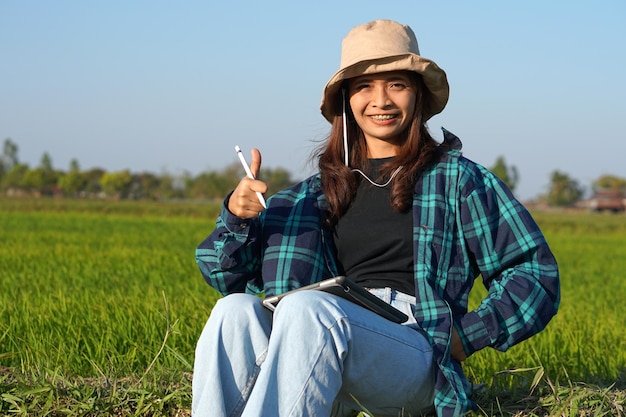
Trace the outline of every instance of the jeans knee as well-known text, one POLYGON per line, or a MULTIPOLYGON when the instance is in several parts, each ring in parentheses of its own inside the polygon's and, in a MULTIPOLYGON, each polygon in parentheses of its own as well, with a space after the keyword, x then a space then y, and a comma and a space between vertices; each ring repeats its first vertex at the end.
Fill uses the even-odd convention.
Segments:
POLYGON ((275 325, 285 320, 292 325, 299 322, 299 325, 306 327, 314 323, 322 323, 325 327, 330 327, 339 319, 346 316, 336 301, 336 297, 321 291, 301 291, 290 295, 282 300, 279 304, 274 314, 275 316, 274 321, 275 325))
POLYGON ((210 315, 210 319, 218 319, 220 320, 227 319, 231 320, 240 315, 246 316, 249 314, 261 305, 261 300, 257 297, 249 294, 239 293, 234 293, 219 299, 214 306, 210 315))
POLYGON ((223 297, 217 301, 212 310, 198 341, 199 349, 206 342, 210 343, 210 339, 215 338, 217 334, 236 332, 248 327, 249 322, 263 320, 259 316, 266 314, 259 298, 250 294, 236 293, 223 297))
POLYGON ((287 315, 298 314, 301 312, 318 308, 320 303, 317 296, 319 292, 317 291, 298 291, 300 292, 295 292, 282 299, 277 308, 277 313, 287 315))

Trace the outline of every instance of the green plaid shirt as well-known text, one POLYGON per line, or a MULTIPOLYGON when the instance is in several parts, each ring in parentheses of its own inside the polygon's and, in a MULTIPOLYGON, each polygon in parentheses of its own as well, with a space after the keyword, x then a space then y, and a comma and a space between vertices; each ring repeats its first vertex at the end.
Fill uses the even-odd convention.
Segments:
MULTIPOLYGON (((451 326, 456 326, 468 355, 488 346, 502 351, 542 330, 557 311, 560 298, 557 264, 541 232, 529 213, 512 195, 506 186, 485 168, 461 156, 459 139, 444 130, 446 142, 455 145, 443 154, 441 160, 421 175, 416 183, 413 204, 414 266, 417 304, 416 319, 430 339, 438 366, 435 379, 435 405, 439 416, 459 415, 473 408, 468 385, 460 364, 450 357, 451 326), (468 313, 468 294, 479 274, 489 293, 477 309, 468 313)), ((202 274, 208 283, 223 295, 238 292, 277 294, 339 274, 331 231, 324 224, 325 199, 318 174, 276 194, 268 200, 268 208, 256 219, 243 219, 232 216, 224 206, 213 233, 197 248, 196 258, 202 274)))

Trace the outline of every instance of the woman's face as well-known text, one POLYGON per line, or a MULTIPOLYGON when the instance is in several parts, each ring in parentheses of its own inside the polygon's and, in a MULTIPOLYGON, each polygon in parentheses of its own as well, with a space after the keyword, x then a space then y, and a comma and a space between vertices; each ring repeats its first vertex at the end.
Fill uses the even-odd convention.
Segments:
POLYGON ((416 86, 409 73, 405 71, 388 72, 361 76, 350 79, 348 84, 349 102, 356 121, 363 132, 370 152, 377 147, 392 148, 400 145, 401 134, 410 124, 414 114, 417 94, 416 86))

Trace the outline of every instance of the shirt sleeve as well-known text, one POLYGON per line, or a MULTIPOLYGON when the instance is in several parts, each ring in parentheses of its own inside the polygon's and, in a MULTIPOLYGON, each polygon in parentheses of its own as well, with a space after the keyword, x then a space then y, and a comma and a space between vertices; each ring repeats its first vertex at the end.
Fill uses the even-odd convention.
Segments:
POLYGON ((556 313, 560 299, 559 273, 556 261, 540 229, 524 206, 514 198, 509 189, 495 175, 479 165, 477 178, 464 187, 460 203, 461 222, 467 247, 474 259, 488 293, 478 308, 464 315, 456 325, 466 352, 470 354, 487 346, 503 351, 541 331, 556 313))
POLYGON ((196 261, 203 276, 207 283, 223 295, 240 292, 246 292, 255 294, 262 291, 261 266, 261 245, 259 237, 261 229, 260 218, 246 219, 240 218, 232 214, 227 208, 229 195, 225 200, 216 222, 216 229, 196 248, 196 261))

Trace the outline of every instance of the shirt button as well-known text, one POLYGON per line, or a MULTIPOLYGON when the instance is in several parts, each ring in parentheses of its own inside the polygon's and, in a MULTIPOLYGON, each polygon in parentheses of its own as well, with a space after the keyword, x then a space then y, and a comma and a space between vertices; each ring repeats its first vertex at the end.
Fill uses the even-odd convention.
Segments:
POLYGON ((245 229, 247 226, 247 224, 245 223, 241 223, 240 226, 240 228, 245 229))

